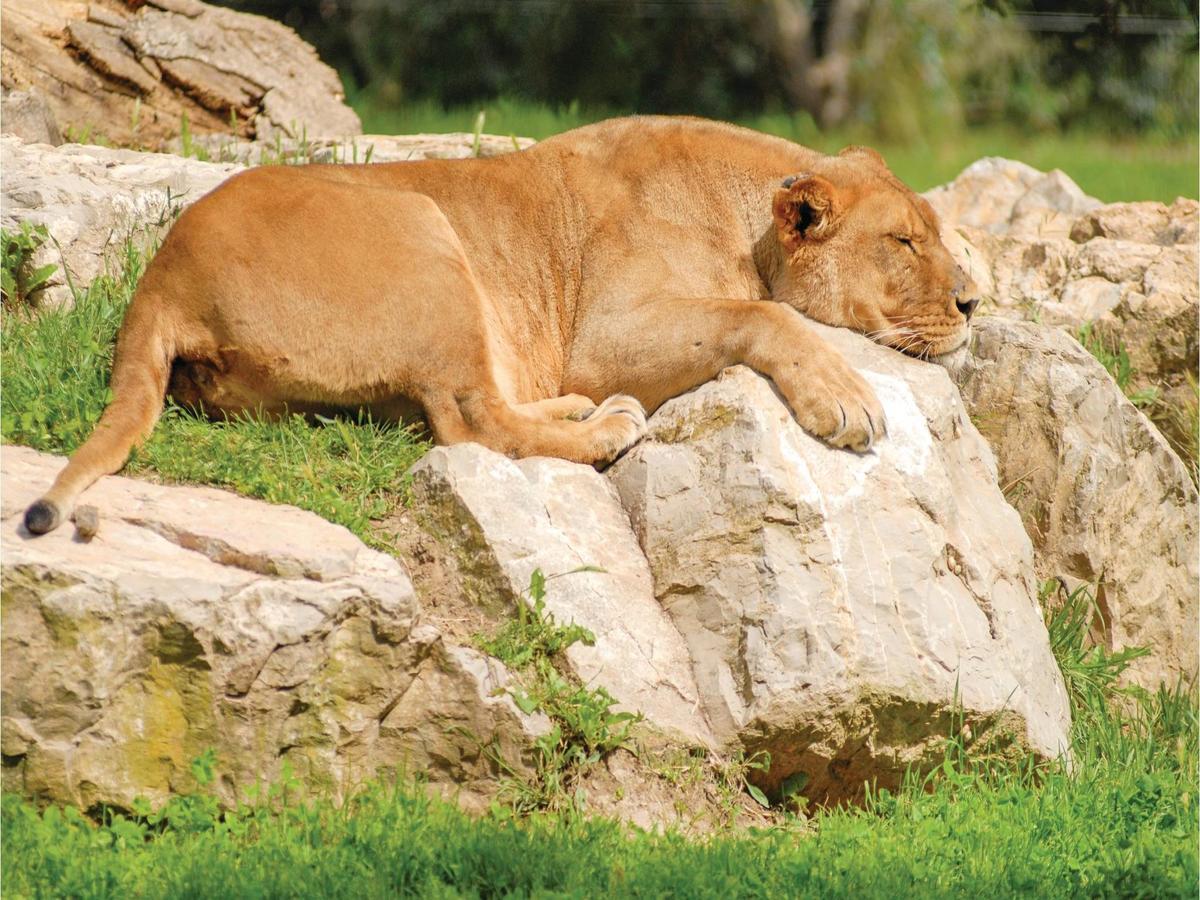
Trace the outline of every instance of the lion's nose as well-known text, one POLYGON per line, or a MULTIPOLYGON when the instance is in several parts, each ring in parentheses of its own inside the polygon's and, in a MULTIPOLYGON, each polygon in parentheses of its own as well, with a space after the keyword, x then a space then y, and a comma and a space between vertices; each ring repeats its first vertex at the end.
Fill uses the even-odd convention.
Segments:
POLYGON ((958 300, 955 301, 957 309, 963 314, 965 318, 969 320, 980 302, 978 298, 974 298, 966 301, 958 300))

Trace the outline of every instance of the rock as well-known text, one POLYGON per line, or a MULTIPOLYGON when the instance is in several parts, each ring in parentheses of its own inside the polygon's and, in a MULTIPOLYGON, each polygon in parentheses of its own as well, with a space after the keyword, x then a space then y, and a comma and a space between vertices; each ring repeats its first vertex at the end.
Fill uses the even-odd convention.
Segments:
POLYGON ((0 79, 7 90, 39 90, 60 125, 70 134, 120 145, 157 147, 181 133, 185 116, 191 134, 232 133, 248 137, 352 135, 362 131, 357 115, 346 105, 340 79, 292 29, 268 19, 202 3, 197 0, 127 4, 117 0, 94 0, 87 4, 66 0, 7 0, 5 11, 0 79))
POLYGON ((210 747, 218 753, 221 800, 244 799, 250 786, 277 779, 287 762, 306 785, 340 794, 379 772, 422 772, 435 783, 460 786, 478 803, 496 789, 497 762, 482 749, 494 744, 519 771, 527 763, 527 746, 550 725, 542 716, 525 717, 503 691, 508 679, 502 665, 466 648, 446 645, 435 630, 421 623, 410 581, 396 560, 369 549, 344 529, 294 508, 264 504, 212 489, 169 487, 119 478, 103 478, 88 494, 103 512, 98 534, 87 544, 74 539, 68 527, 32 540, 19 525, 23 508, 51 479, 63 460, 22 448, 3 448, 3 788, 46 801, 128 809, 137 795, 159 804, 171 793, 193 789, 188 763, 210 747))
POLYGON ((0 137, 0 167, 4 170, 0 223, 9 230, 24 221, 45 225, 52 238, 34 256, 34 265, 53 263, 60 266, 40 296, 39 302, 52 305, 72 302, 71 284, 81 288, 106 271, 113 270, 127 238, 142 248, 154 245, 181 210, 242 168, 165 155, 80 145, 53 148, 37 144, 25 144, 13 137, 0 137))
POLYGON ((701 711, 686 645, 655 597, 650 572, 613 487, 593 469, 556 459, 536 458, 514 461, 473 443, 435 448, 412 469, 417 515, 427 531, 458 558, 463 588, 475 603, 510 609, 531 599, 525 594, 535 568, 552 580, 545 596, 546 607, 561 625, 574 622, 594 632, 595 646, 576 644, 566 651, 570 666, 582 683, 604 687, 619 701, 619 709, 642 713, 651 725, 689 744, 709 746, 713 740, 701 711), (581 567, 597 567, 602 571, 580 572, 581 567))
MULTIPOLYGON (((53 239, 34 254, 33 265, 55 264, 60 266, 36 302, 56 306, 72 302, 71 283, 81 288, 105 271, 116 270, 127 238, 140 247, 154 246, 181 210, 245 167, 237 162, 214 163, 171 155, 72 144, 56 148, 24 143, 13 136, 0 137, 0 166, 4 170, 0 222, 8 230, 25 221, 46 225, 53 239)), ((295 161, 297 154, 320 161, 366 161, 368 150, 372 162, 464 157, 473 154, 473 134, 330 139, 302 144, 289 139, 271 143, 268 157, 266 144, 238 144, 245 152, 240 158, 255 162, 295 161)), ((481 135, 481 155, 493 155, 533 143, 528 140, 481 135)))
MULTIPOLYGON (((246 165, 285 162, 345 163, 381 162, 401 162, 425 159, 462 159, 474 156, 491 157, 527 148, 534 143, 533 139, 483 134, 479 135, 477 155, 475 135, 468 133, 385 135, 358 135, 336 138, 292 139, 246 141, 218 134, 191 140, 191 148, 201 150, 211 159, 222 162, 234 162, 246 165)), ((169 152, 180 153, 184 149, 180 139, 174 139, 166 145, 169 152)))
POLYGON ((21 140, 28 143, 40 143, 55 146, 62 144, 62 133, 47 102, 39 91, 3 91, 0 97, 0 132, 17 136, 21 140))
POLYGON ((1031 184, 1028 191, 1018 199, 1014 205, 1007 230, 1009 234, 1034 237, 1068 235, 1076 217, 1101 205, 1100 201, 1085 194, 1066 174, 1059 170, 1054 170, 1043 175, 1031 184))
MULTIPOLYGON (((955 181, 926 195, 943 216, 947 245, 979 285, 991 313, 1055 325, 1074 335, 1085 325, 1115 354, 1122 347, 1130 357, 1130 391, 1152 389, 1164 401, 1195 404, 1195 392, 1187 382, 1200 365, 1197 221, 1200 216, 1200 203, 1181 198, 1170 206, 1159 203, 1121 203, 1096 206, 1075 187, 1053 173, 1035 179, 1036 172, 1020 164, 1005 166, 986 160, 967 168, 955 181), (969 207, 970 198, 985 190, 1001 199, 980 212, 969 207), (1020 189, 1024 190, 1005 217, 1003 210, 1020 189)), ((1163 401, 1153 411, 1175 446, 1183 449, 1195 442, 1185 421, 1180 423, 1163 401)))
POLYGON ((945 223, 993 232, 1006 230, 1016 203, 1043 174, 1026 164, 998 157, 985 157, 968 166, 953 182, 930 190, 924 195, 945 223))
POLYGON ((1148 688, 1196 678, 1199 579, 1196 489, 1186 469, 1155 428, 1123 395, 1100 364, 1074 340, 1054 329, 992 317, 977 321, 972 355, 956 377, 974 422, 991 445, 999 466, 999 482, 1019 513, 1034 544, 1037 568, 1042 577, 1065 577, 1072 586, 1084 582, 1097 587, 1096 637, 1109 647, 1147 646, 1153 655, 1135 662, 1131 677, 1148 688))
POLYGON ((945 223, 999 234, 1012 234, 1027 237, 1066 237, 1076 217, 1100 205, 1100 201, 1088 196, 1067 176, 1059 170, 1042 173, 1023 163, 996 157, 986 157, 970 165, 951 183, 929 191, 925 195, 945 223))
POLYGON ((1179 198, 1170 207, 1158 202, 1115 203, 1100 207, 1078 218, 1072 226, 1069 238, 1079 243, 1085 243, 1095 237, 1154 244, 1162 246, 1185 245, 1194 247, 1198 239, 1198 205, 1196 201, 1179 198))
POLYGON ((945 369, 901 356, 846 331, 820 327, 820 333, 847 353, 878 391, 889 416, 889 438, 867 455, 835 450, 802 432, 768 381, 741 367, 663 406, 650 420, 649 436, 609 469, 650 565, 656 596, 682 634, 691 655, 702 707, 720 745, 772 755, 762 786, 772 789, 799 777, 805 796, 827 802, 860 798, 863 779, 894 786, 910 765, 919 768, 939 760, 959 705, 977 741, 990 738, 1054 758, 1068 746, 1069 709, 1039 610, 1030 542, 997 487, 991 452, 969 421, 945 369))

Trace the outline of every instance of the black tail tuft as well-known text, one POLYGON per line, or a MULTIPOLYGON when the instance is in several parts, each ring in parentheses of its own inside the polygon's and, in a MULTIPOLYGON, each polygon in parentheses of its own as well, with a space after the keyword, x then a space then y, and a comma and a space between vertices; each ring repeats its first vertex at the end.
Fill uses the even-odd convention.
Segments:
POLYGON ((61 513, 55 504, 44 499, 40 499, 29 507, 25 514, 24 523, 27 530, 32 534, 38 535, 47 533, 57 527, 61 521, 61 513))

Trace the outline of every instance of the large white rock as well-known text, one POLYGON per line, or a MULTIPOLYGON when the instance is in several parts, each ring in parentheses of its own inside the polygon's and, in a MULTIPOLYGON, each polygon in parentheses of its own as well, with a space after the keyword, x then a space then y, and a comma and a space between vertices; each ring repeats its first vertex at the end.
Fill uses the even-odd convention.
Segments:
POLYGON ((977 322, 972 355, 956 377, 972 417, 993 448, 1007 495, 1022 517, 1036 548, 1037 567, 1042 577, 1062 577, 1072 585, 1088 582, 1096 594, 1095 638, 1110 648, 1145 645, 1153 654, 1135 663, 1131 675, 1146 687, 1195 678, 1197 671, 1197 623, 1200 619, 1200 575, 1197 491, 1186 469, 1150 421, 1125 398, 1102 366, 1074 340, 1055 329, 989 316, 977 322))
POLYGON ((925 196, 945 223, 997 234, 1019 234, 1026 236, 1067 235, 1076 217, 1100 206, 1100 201, 1087 195, 1067 176, 1059 170, 1043 173, 1023 163, 998 157, 985 157, 971 164, 952 182, 926 192, 925 196))
POLYGON ((1171 205, 1155 202, 1099 204, 1087 197, 1061 173, 1042 174, 1023 164, 991 159, 972 164, 952 182, 925 194, 942 216, 947 246, 980 287, 986 313, 1054 325, 1073 335, 1090 322, 1094 339, 1103 341, 1111 353, 1125 349, 1132 370, 1130 390, 1152 391, 1159 401, 1149 410, 1175 448, 1195 447, 1189 423, 1198 397, 1190 379, 1200 364, 1200 249, 1197 239, 1200 203, 1180 197, 1171 205))
POLYGON ((3 789, 86 808, 102 803, 127 808, 139 794, 155 802, 192 787, 188 763, 210 747, 218 752, 222 799, 244 798, 254 784, 276 780, 287 762, 307 785, 339 793, 378 773, 402 771, 461 786, 468 798, 485 796, 496 788, 496 762, 481 749, 492 744, 517 768, 528 762, 528 745, 550 723, 523 715, 507 695, 504 667, 467 648, 446 645, 436 630, 422 624, 410 581, 396 560, 368 548, 343 528, 291 507, 269 505, 212 489, 173 487, 105 477, 87 495, 102 513, 99 534, 87 543, 69 525, 33 539, 20 526, 22 510, 50 482, 63 460, 23 448, 5 447, 2 454, 3 522, 3 663, 2 685, 3 789))
POLYGON ((985 732, 1052 758, 1066 751, 1070 711, 1038 607, 1030 541, 999 490, 991 452, 968 418, 944 368, 912 360, 843 330, 820 328, 867 375, 887 410, 889 436, 867 455, 835 450, 802 432, 769 382, 743 367, 664 405, 651 419, 649 436, 609 469, 649 561, 656 594, 688 644, 703 708, 720 743, 771 754, 768 788, 798 776, 810 797, 835 800, 860 796, 864 778, 894 785, 906 768, 938 759, 959 705, 977 741, 985 732))
POLYGON ((604 687, 618 700, 620 709, 642 713, 653 726, 690 744, 711 745, 712 737, 700 706, 686 645, 655 598, 650 571, 613 487, 594 469, 557 459, 535 458, 514 461, 473 443, 433 449, 412 471, 418 516, 427 530, 459 559, 464 588, 476 603, 512 609, 517 602, 531 602, 526 592, 535 568, 547 575, 546 607, 560 624, 578 623, 595 633, 595 645, 574 644, 567 652, 569 663, 582 683, 604 687), (592 566, 602 571, 575 571, 592 566))

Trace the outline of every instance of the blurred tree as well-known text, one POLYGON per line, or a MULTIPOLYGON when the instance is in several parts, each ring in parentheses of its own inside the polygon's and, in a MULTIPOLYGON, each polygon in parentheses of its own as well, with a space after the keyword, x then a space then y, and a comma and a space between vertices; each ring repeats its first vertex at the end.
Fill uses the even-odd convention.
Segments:
POLYGON ((1037 128, 1083 124, 1192 133, 1196 122, 1197 13, 1187 0, 442 0, 218 0, 226 5, 279 18, 296 28, 355 87, 366 87, 388 102, 427 97, 454 106, 504 96, 650 112, 686 112, 728 118, 768 111, 807 112, 822 126, 864 125, 892 138, 911 138, 930 128, 949 129, 974 122, 1006 120, 1037 128))
POLYGON ((1041 54, 1041 70, 1046 92, 1058 98, 1057 119, 1062 126, 1089 123, 1130 130, 1153 129, 1176 134, 1195 134, 1198 113, 1197 98, 1198 13, 1196 4, 1187 0, 985 0, 987 6, 1012 18, 1036 37, 1041 54))

